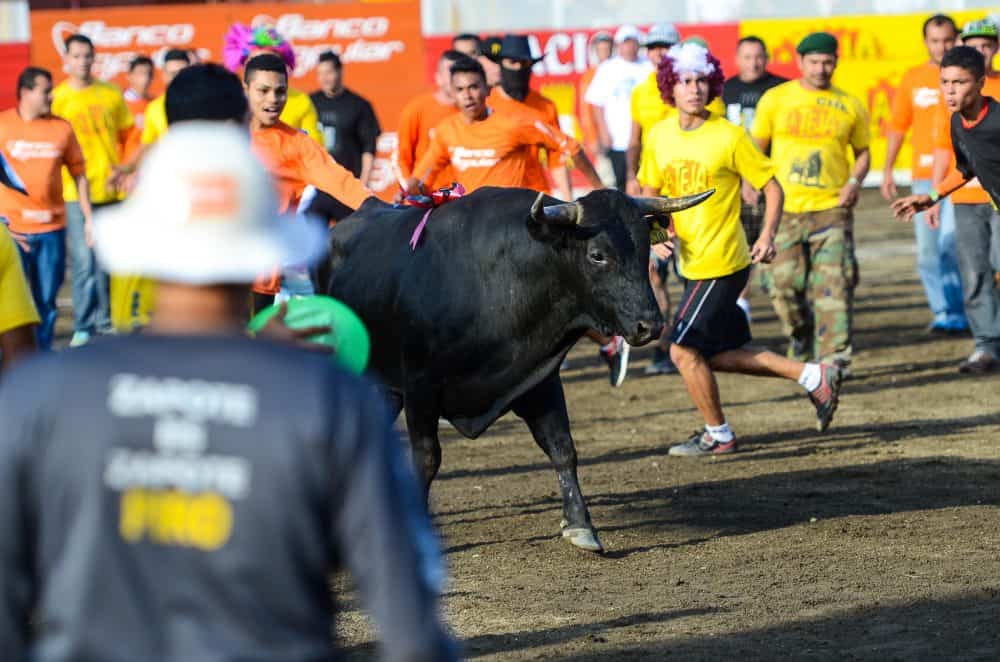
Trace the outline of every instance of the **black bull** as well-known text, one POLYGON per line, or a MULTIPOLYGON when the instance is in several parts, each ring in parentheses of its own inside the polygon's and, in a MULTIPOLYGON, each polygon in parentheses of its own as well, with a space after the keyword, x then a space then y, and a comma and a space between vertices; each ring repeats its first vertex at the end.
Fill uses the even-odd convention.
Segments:
POLYGON ((366 324, 372 340, 371 369, 389 387, 398 409, 404 408, 415 466, 428 489, 440 466, 439 418, 447 418, 461 434, 474 439, 509 410, 522 418, 556 470, 563 498, 563 536, 584 550, 603 551, 578 484, 577 462, 559 370, 565 355, 589 328, 606 335, 622 335, 632 344, 641 345, 656 337, 663 323, 647 278, 651 221, 703 201, 712 191, 680 199, 632 198, 613 190, 598 190, 572 203, 563 203, 524 189, 484 188, 432 211, 417 250, 411 250, 409 240, 424 213, 423 209, 393 207, 373 200, 336 226, 330 236, 330 259, 321 274, 325 292, 352 307, 366 324))

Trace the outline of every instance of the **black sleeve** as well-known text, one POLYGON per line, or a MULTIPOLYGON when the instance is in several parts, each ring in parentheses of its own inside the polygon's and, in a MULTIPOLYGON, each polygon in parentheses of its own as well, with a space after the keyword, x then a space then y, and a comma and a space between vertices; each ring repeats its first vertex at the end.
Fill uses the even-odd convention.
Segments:
POLYGON ((369 153, 373 155, 376 153, 376 141, 381 132, 380 126, 372 105, 366 100, 362 99, 363 103, 358 124, 358 134, 361 153, 369 153))
POLYGON ((4 651, 4 659, 19 661, 26 660, 29 640, 29 618, 34 592, 30 546, 31 533, 27 492, 30 482, 27 475, 26 453, 31 441, 32 422, 37 402, 33 403, 24 394, 39 394, 37 375, 27 375, 23 369, 18 369, 5 376, 0 393, 0 508, 0 582, 0 650, 4 651))
POLYGON ((962 142, 960 136, 960 123, 961 121, 959 113, 954 113, 951 118, 950 125, 951 138, 952 146, 956 161, 956 168, 968 181, 977 176, 972 169, 961 146, 962 142))
POLYGON ((333 542, 338 555, 356 580, 366 607, 374 619, 382 638, 384 659, 394 662, 448 661, 457 659, 456 651, 439 618, 438 603, 444 580, 444 572, 437 540, 433 534, 422 496, 412 472, 404 461, 399 438, 393 430, 380 394, 372 387, 353 402, 353 408, 342 408, 335 427, 332 469, 335 478, 333 502, 333 542), (357 416, 344 415, 352 410, 357 416))

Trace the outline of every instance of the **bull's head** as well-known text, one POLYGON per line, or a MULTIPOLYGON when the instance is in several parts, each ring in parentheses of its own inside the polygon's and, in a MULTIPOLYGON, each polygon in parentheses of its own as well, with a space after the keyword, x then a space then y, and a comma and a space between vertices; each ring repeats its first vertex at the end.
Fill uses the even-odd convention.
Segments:
POLYGON ((540 226, 563 230, 573 267, 582 272, 571 287, 580 289, 598 331, 604 335, 623 334, 630 344, 640 345, 658 337, 663 321, 649 282, 649 258, 650 238, 659 220, 665 226, 670 214, 690 208, 704 201, 714 193, 714 189, 678 198, 632 198, 617 191, 604 189, 595 191, 571 203, 544 204, 544 195, 539 194, 531 208, 531 219, 540 226))

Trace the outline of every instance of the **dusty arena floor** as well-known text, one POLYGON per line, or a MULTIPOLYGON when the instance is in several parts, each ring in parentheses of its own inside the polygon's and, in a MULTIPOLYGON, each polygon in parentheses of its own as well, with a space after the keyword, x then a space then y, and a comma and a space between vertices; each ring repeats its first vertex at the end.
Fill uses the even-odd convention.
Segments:
MULTIPOLYGON (((554 472, 520 420, 508 415, 476 442, 444 429, 443 469, 432 491, 432 510, 443 539, 451 578, 445 601, 446 618, 469 658, 479 660, 892 660, 1000 660, 1000 377, 961 377, 955 367, 972 350, 970 338, 940 338, 924 332, 929 316, 914 266, 912 228, 890 220, 885 203, 868 191, 856 221, 862 275, 857 308, 855 377, 847 383, 835 422, 827 433, 814 432, 814 411, 796 384, 737 376, 720 376, 723 403, 742 444, 742 452, 720 459, 667 458, 666 449, 698 427, 698 419, 678 376, 642 377, 652 348, 636 349, 629 378, 621 389, 612 389, 590 343, 577 347, 563 376, 580 461, 580 480, 608 554, 599 557, 573 548, 559 537, 560 504, 554 472)), ((354 596, 348 599, 337 625, 352 660, 372 659, 375 640, 354 596)), ((784 349, 769 302, 755 291, 753 328, 758 344, 784 349)))

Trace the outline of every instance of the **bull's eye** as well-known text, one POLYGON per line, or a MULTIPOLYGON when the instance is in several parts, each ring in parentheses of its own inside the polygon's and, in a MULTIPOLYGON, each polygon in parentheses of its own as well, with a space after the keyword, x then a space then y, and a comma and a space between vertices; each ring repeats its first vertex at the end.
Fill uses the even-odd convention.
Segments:
POLYGON ((598 265, 602 265, 602 266, 607 264, 607 259, 603 252, 596 250, 591 250, 588 256, 591 262, 598 265))

